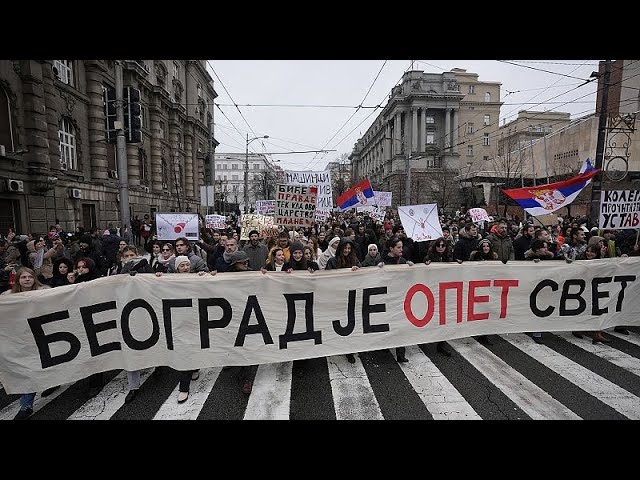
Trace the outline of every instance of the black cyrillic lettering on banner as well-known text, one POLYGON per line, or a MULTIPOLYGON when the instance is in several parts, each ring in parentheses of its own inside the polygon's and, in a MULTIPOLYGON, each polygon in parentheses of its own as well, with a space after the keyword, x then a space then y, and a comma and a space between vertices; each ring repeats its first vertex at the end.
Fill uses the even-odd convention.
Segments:
POLYGON ((201 346, 202 349, 209 348, 210 344, 209 330, 216 328, 224 328, 229 325, 232 317, 232 308, 229 302, 223 298, 207 298, 198 300, 199 319, 201 346), (222 316, 216 320, 209 320, 209 315, 208 308, 214 306, 220 307, 222 311, 222 316))
POLYGON ((386 312, 386 305, 385 303, 370 305, 370 297, 374 295, 385 294, 387 293, 387 287, 374 287, 372 288, 365 288, 363 291, 362 315, 363 319, 363 333, 368 333, 385 332, 389 331, 389 325, 388 323, 376 325, 370 325, 370 313, 386 312))
POLYGON ((603 283, 608 283, 612 281, 612 277, 596 277, 592 279, 592 315, 599 315, 604 313, 608 313, 608 307, 602 308, 599 307, 599 298, 609 298, 609 291, 599 291, 598 286, 603 283))
POLYGON ((150 348, 156 344, 159 338, 159 324, 157 316, 151 305, 143 299, 136 299, 127 304, 122 311, 121 318, 122 337, 128 347, 134 350, 144 350, 150 348), (148 312, 152 322, 153 328, 151 335, 147 340, 139 341, 132 336, 129 323, 131 312, 137 308, 143 308, 148 312))
POLYGON ((283 294, 287 302, 287 324, 285 334, 279 336, 279 349, 287 349, 287 342, 309 340, 313 339, 316 345, 322 343, 321 336, 321 332, 314 330, 314 324, 313 309, 314 299, 313 292, 308 293, 296 294, 283 294), (305 301, 305 312, 304 310, 306 331, 299 333, 293 333, 296 317, 296 310, 295 301, 305 301))
POLYGON ((192 299, 162 299, 163 317, 163 324, 165 331, 165 335, 167 347, 168 350, 173 350, 172 317, 171 308, 181 308, 192 307, 192 299))
POLYGON ((338 335, 342 336, 346 336, 350 335, 353 331, 355 327, 355 304, 356 290, 349 290, 348 304, 347 313, 347 325, 342 327, 339 320, 334 320, 332 323, 334 330, 338 335))
POLYGON ((100 345, 98 341, 97 334, 102 331, 117 328, 116 320, 111 320, 97 324, 94 323, 93 318, 94 314, 109 310, 116 310, 116 301, 111 301, 80 308, 81 315, 89 343, 91 355, 93 357, 116 350, 121 350, 121 342, 112 342, 100 345))
POLYGON ((572 316, 579 315, 585 311, 586 307, 586 302, 582 296, 582 294, 586 287, 586 282, 581 279, 569 279, 564 283, 560 301, 559 312, 560 316, 572 316), (576 300, 578 303, 578 307, 574 309, 568 309, 566 305, 568 300, 576 300), (576 293, 569 293, 569 289, 574 285, 579 287, 579 291, 576 293))
POLYGON ((540 310, 537 306, 537 297, 543 288, 547 287, 551 287, 552 291, 557 291, 559 287, 555 281, 546 279, 540 282, 533 290, 530 295, 530 308, 533 314, 541 318, 547 317, 551 315, 556 307, 550 306, 544 310, 540 310))
POLYGON ((267 326, 263 313, 255 295, 248 296, 247 302, 236 340, 234 346, 243 346, 246 335, 260 333, 262 334, 265 345, 274 343, 267 326), (253 310, 255 314, 258 324, 253 325, 249 325, 249 321, 253 310))
POLYGON ((615 276, 613 281, 621 283, 621 290, 618 296, 616 307, 616 312, 620 312, 622 309, 622 305, 624 298, 624 291, 627 286, 627 282, 632 282, 636 280, 636 275, 624 275, 620 276, 615 276))
POLYGON ((55 321, 67 319, 69 318, 68 310, 64 310, 37 317, 29 318, 28 322, 38 349, 42 368, 44 369, 73 360, 80 351, 81 344, 78 338, 70 332, 56 332, 51 334, 45 335, 42 325, 55 321), (49 344, 60 341, 65 341, 70 344, 70 348, 68 352, 54 357, 51 356, 51 352, 49 348, 49 344))

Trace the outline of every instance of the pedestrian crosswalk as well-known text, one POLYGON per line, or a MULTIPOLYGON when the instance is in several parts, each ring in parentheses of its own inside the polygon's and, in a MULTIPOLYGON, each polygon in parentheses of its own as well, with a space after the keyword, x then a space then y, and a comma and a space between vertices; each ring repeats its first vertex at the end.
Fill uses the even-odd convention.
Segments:
MULTIPOLYGON (((105 420, 111 419, 178 420, 214 419, 233 420, 293 420, 297 419, 358 420, 428 419, 443 420, 522 419, 545 420, 614 419, 640 419, 640 328, 632 327, 629 335, 606 331, 611 343, 594 345, 589 337, 578 339, 569 332, 544 333, 544 344, 537 344, 526 334, 491 335, 491 345, 483 345, 472 337, 448 341, 452 354, 449 358, 438 353, 435 344, 410 346, 405 350, 409 363, 396 363, 394 349, 357 353, 355 363, 349 363, 345 355, 261 365, 256 371, 250 395, 242 394, 239 367, 201 368, 199 377, 191 382, 189 399, 181 404, 177 404, 178 374, 167 366, 142 370, 140 392, 131 403, 125 403, 128 376, 124 370, 104 373, 105 385, 96 397, 86 398, 87 381, 62 386, 46 399, 37 394, 31 419, 105 420)), ((0 389, 0 420, 11 420, 20 408, 18 395, 9 395, 0 389)))

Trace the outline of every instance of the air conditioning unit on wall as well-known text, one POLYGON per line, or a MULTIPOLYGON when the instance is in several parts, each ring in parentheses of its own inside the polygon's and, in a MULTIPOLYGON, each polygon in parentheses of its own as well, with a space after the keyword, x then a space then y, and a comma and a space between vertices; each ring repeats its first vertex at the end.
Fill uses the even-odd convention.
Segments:
POLYGON ((82 197, 82 193, 81 189, 77 188, 70 188, 69 190, 69 194, 70 198, 77 199, 81 199, 82 197))
POLYGON ((12 192, 24 192, 24 182, 20 180, 11 179, 7 179, 7 191, 12 192))

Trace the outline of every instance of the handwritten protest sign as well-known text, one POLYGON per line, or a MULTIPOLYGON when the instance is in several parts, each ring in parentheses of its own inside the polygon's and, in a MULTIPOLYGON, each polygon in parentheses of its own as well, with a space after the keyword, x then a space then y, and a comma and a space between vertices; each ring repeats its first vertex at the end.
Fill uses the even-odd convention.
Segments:
POLYGON ((313 186, 278 184, 276 190, 276 205, 275 220, 276 224, 286 226, 312 226, 314 222, 314 216, 316 207, 317 187, 313 186))

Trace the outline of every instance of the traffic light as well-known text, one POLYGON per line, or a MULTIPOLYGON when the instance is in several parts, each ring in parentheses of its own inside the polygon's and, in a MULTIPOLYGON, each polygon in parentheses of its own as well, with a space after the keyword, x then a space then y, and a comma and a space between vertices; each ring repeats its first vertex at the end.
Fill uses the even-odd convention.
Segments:
POLYGON ((115 126, 116 116, 116 108, 115 104, 116 100, 115 88, 111 87, 105 87, 104 94, 105 120, 105 131, 106 141, 109 143, 116 143, 116 130, 115 126))
POLYGON ((124 112, 125 134, 127 143, 138 143, 142 142, 141 126, 142 127, 141 107, 140 103, 141 99, 140 90, 130 86, 124 88, 124 101, 125 105, 124 112))

